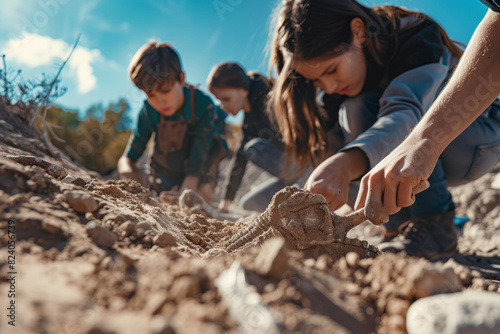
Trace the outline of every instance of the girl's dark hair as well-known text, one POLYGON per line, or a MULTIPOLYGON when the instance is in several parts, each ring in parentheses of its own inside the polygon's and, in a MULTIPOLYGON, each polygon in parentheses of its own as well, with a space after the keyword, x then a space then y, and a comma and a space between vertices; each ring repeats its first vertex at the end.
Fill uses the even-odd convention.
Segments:
POLYGON ((235 88, 242 88, 248 90, 250 89, 251 80, 243 68, 239 64, 232 62, 227 62, 216 65, 212 68, 208 76, 207 81, 208 90, 212 91, 213 88, 224 88, 228 87, 235 88))
MULTIPOLYGON (((353 0, 283 0, 277 11, 270 63, 270 72, 276 71, 278 75, 275 81, 270 99, 271 108, 286 146, 287 156, 294 156, 303 170, 308 160, 314 167, 326 157, 326 135, 323 112, 319 108, 316 102, 316 89, 312 83, 301 76, 293 70, 293 63, 298 60, 308 60, 321 56, 329 55, 333 57, 348 51, 352 41, 351 22, 354 18, 360 18, 365 24, 365 53, 373 58, 375 62, 382 66, 388 57, 387 50, 387 36, 393 35, 400 18, 408 16, 415 17, 418 21, 411 26, 416 26, 429 17, 424 14, 410 11, 395 6, 366 7, 353 0)), ((439 31, 444 43, 452 52, 461 55, 462 51, 449 38, 443 29, 439 26, 439 31)))

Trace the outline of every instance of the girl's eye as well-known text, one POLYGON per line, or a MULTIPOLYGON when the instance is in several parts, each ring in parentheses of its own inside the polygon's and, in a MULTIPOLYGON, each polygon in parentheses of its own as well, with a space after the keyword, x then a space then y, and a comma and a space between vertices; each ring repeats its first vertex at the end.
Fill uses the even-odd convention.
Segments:
POLYGON ((329 74, 334 74, 336 72, 337 68, 335 68, 331 71, 327 73, 329 74))

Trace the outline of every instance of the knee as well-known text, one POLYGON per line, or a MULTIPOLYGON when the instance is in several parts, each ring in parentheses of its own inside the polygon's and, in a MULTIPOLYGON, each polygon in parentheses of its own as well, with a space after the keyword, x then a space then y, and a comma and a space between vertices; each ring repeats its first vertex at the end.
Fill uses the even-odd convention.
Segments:
POLYGON ((266 209, 265 205, 263 208, 262 202, 261 204, 254 196, 248 197, 245 197, 245 196, 240 199, 239 206, 242 209, 248 211, 257 211, 261 212, 265 210, 266 209))
POLYGON ((380 108, 379 101, 380 95, 376 93, 364 93, 355 97, 349 98, 344 101, 340 107, 339 112, 339 122, 344 134, 345 138, 349 143, 374 124, 377 119, 377 115, 380 108))
POLYGON ((245 156, 248 160, 253 160, 254 157, 260 152, 264 150, 266 146, 269 142, 267 140, 259 138, 253 138, 245 144, 243 148, 243 152, 245 156))

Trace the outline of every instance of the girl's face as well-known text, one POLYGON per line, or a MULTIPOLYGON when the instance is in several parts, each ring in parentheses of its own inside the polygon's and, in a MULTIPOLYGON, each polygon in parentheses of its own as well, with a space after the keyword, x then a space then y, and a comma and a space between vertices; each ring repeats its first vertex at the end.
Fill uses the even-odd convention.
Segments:
POLYGON ((177 111, 181 109, 183 105, 185 100, 183 88, 184 82, 184 76, 185 75, 181 74, 181 81, 175 80, 172 84, 147 92, 146 93, 148 98, 147 99, 150 105, 157 111, 161 114, 165 116, 170 116, 174 115, 177 111))
POLYGON ((346 51, 336 56, 322 56, 314 58, 310 60, 300 60, 295 62, 294 66, 294 70, 307 79, 311 80, 315 86, 325 91, 326 94, 337 94, 349 96, 356 96, 361 92, 366 76, 366 58, 361 44, 365 41, 364 30, 364 25, 362 19, 356 18, 351 21, 351 29, 353 33, 353 39, 351 44, 346 51))
POLYGON ((211 91, 214 95, 221 103, 221 108, 226 112, 230 114, 235 115, 247 105, 248 94, 248 90, 241 88, 226 87, 220 88, 215 87, 211 91))

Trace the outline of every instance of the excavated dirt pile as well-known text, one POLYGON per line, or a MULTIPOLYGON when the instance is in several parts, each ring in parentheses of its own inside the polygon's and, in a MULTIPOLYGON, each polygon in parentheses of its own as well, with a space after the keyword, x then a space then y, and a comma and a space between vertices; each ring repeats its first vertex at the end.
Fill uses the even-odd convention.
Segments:
POLYGON ((462 231, 457 255, 434 262, 402 255, 383 254, 363 240, 372 226, 367 221, 355 229, 344 239, 335 239, 326 203, 319 198, 298 189, 288 188, 277 194, 265 213, 231 219, 230 215, 213 211, 207 215, 197 206, 173 198, 164 202, 134 181, 106 180, 77 165, 60 152, 47 148, 39 134, 33 130, 13 111, 0 106, 0 311, 0 333, 7 333, 246 333, 406 333, 406 313, 412 303, 427 296, 469 290, 500 291, 500 178, 491 173, 468 185, 453 189, 458 214, 471 218, 462 231), (37 163, 23 164, 11 159, 20 156, 32 156, 66 169, 70 176, 83 179, 83 183, 71 183, 37 163))

